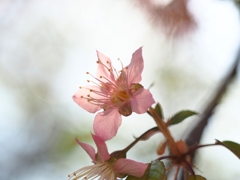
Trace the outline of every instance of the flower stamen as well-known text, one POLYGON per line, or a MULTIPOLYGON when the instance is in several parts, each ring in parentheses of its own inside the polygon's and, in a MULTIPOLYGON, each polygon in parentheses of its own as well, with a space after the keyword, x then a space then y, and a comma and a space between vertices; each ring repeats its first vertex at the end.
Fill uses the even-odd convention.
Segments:
POLYGON ((87 166, 80 169, 69 175, 68 174, 69 180, 76 180, 81 178, 88 179, 93 179, 97 178, 102 179, 109 179, 110 176, 111 177, 110 180, 115 180, 116 178, 116 176, 112 166, 109 164, 105 162, 101 163, 97 163, 93 165, 87 166))

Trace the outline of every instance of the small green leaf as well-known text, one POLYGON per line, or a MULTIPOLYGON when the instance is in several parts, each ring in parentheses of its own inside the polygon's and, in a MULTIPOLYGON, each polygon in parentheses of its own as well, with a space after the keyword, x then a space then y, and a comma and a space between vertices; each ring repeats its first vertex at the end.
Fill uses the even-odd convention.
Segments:
POLYGON ((187 180, 205 180, 207 179, 199 175, 195 175, 194 177, 194 175, 190 175, 187 180))
POLYGON ((149 170, 148 176, 148 180, 166 180, 166 170, 164 165, 163 162, 159 161, 160 160, 156 160, 152 162, 149 170))
POLYGON ((189 110, 184 110, 182 111, 181 111, 177 113, 172 117, 169 119, 168 124, 168 125, 172 125, 177 124, 181 122, 187 118, 193 115, 195 115, 199 113, 189 110))
POLYGON ((164 119, 163 109, 162 108, 160 104, 158 102, 155 107, 155 110, 159 116, 163 119, 164 119))
POLYGON ((218 144, 222 145, 231 151, 240 159, 240 144, 237 143, 232 141, 224 141, 222 142, 218 140, 215 141, 217 141, 216 144, 218 144))

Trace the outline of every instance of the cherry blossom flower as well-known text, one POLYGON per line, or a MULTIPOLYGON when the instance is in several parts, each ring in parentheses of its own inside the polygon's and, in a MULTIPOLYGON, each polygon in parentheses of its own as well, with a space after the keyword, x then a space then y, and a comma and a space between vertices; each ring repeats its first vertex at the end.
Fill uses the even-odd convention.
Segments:
POLYGON ((95 153, 95 149, 92 146, 82 142, 76 140, 79 145, 86 151, 92 160, 94 164, 89 166, 84 167, 76 171, 69 175, 69 180, 74 180, 82 178, 87 179, 94 179, 96 178, 102 180, 116 180, 118 176, 119 177, 121 178, 127 175, 132 175, 136 177, 140 177, 144 175, 144 173, 148 166, 148 164, 146 164, 134 161, 129 159, 112 157, 111 156, 108 151, 105 141, 98 136, 94 135, 92 135, 93 140, 94 140, 97 147, 97 153, 95 153))
POLYGON ((73 100, 80 106, 89 112, 94 113, 102 108, 104 111, 97 114, 94 120, 93 128, 96 135, 100 136, 103 140, 108 140, 115 136, 122 121, 121 115, 126 116, 130 115, 134 112, 140 114, 145 113, 151 105, 155 102, 149 90, 143 88, 143 86, 138 83, 142 80, 141 74, 143 70, 144 64, 143 66, 142 48, 140 48, 134 52, 132 56, 131 63, 127 66, 118 71, 113 67, 110 59, 101 53, 97 51, 98 61, 97 60, 98 66, 96 78, 88 72, 86 73, 90 75, 94 78, 96 82, 88 80, 88 82, 91 82, 95 85, 89 85, 85 87, 80 87, 80 88, 73 97, 73 100))

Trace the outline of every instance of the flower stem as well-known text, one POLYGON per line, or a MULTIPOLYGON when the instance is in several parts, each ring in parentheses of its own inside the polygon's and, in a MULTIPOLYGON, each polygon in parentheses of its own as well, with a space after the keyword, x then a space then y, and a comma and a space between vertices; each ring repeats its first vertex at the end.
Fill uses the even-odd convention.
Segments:
POLYGON ((150 132, 151 134, 151 136, 158 132, 161 132, 158 127, 154 127, 150 129, 137 138, 129 145, 124 149, 122 151, 126 152, 125 153, 131 149, 137 142, 138 144, 138 141, 142 140, 146 140, 150 137, 148 136, 147 136, 150 132), (146 139, 145 135, 146 136, 148 137, 146 139))
POLYGON ((180 156, 180 153, 174 140, 167 126, 167 125, 157 113, 151 106, 149 109, 149 112, 155 121, 160 131, 161 131, 168 141, 169 145, 169 148, 172 154, 178 156, 180 156))

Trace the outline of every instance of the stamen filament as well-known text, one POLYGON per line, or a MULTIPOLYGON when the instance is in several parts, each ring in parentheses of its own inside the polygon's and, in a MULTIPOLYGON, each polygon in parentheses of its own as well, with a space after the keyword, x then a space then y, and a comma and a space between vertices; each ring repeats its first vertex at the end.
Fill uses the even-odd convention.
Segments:
POLYGON ((84 167, 80 169, 69 175, 68 174, 69 179, 74 180, 81 178, 88 179, 88 180, 97 178, 98 176, 100 180, 101 179, 105 180, 110 178, 109 177, 114 180, 116 177, 114 171, 112 166, 111 168, 111 165, 105 162, 103 163, 99 163, 92 165, 84 167))
POLYGON ((112 64, 108 61, 107 60, 107 64, 109 64, 111 69, 110 69, 103 63, 99 60, 96 62, 102 65, 109 71, 112 69, 112 64))
POLYGON ((99 77, 96 77, 87 71, 86 73, 96 80, 87 80, 87 82, 89 82, 93 83, 93 88, 89 87, 84 87, 86 88, 81 87, 79 88, 89 90, 89 94, 86 95, 86 91, 81 97, 81 98, 85 99, 90 103, 93 105, 99 106, 101 108, 105 110, 116 108, 121 109, 121 113, 126 113, 122 111, 127 111, 127 109, 131 112, 131 107, 130 107, 126 109, 123 108, 125 104, 129 104, 129 101, 135 92, 132 86, 128 84, 128 73, 130 73, 126 70, 129 68, 124 68, 122 62, 119 58, 118 60, 120 61, 122 69, 118 71, 113 67, 111 61, 105 61, 103 62, 99 59, 97 62, 102 70, 103 70, 103 75, 99 75, 99 77))

